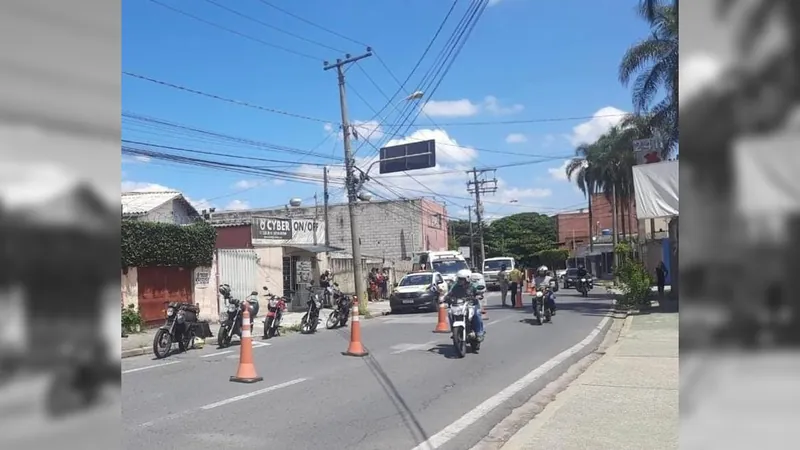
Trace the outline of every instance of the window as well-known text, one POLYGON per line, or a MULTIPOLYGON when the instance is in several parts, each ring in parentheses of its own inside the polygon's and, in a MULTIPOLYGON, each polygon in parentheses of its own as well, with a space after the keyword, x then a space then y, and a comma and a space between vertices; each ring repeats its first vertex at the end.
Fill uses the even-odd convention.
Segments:
POLYGON ((437 274, 435 283, 437 284, 441 284, 443 283, 443 279, 441 275, 439 274, 437 274))

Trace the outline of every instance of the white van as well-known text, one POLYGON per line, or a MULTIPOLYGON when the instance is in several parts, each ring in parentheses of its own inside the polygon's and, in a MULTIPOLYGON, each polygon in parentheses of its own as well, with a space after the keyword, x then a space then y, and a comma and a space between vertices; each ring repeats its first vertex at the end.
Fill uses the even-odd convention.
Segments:
MULTIPOLYGON (((456 274, 459 270, 470 269, 464 257, 457 251, 430 251, 418 253, 414 255, 413 271, 420 271, 425 270, 439 272, 446 281, 451 284, 455 281, 456 274)), ((479 280, 475 279, 473 280, 482 285, 483 277, 479 280)), ((472 274, 476 276, 481 274, 472 274)))
POLYGON ((498 274, 500 271, 502 265, 506 265, 506 271, 509 272, 515 268, 515 259, 511 257, 495 257, 493 258, 487 258, 483 264, 483 274, 486 282, 487 288, 499 288, 498 279, 498 274))

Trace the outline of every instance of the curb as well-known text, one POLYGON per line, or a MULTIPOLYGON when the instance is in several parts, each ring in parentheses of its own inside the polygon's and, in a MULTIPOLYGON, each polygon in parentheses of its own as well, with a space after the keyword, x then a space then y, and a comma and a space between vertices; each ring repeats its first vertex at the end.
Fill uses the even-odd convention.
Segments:
MULTIPOLYGON (((122 350, 121 355, 121 359, 145 355, 152 351, 152 345, 147 346, 124 350, 122 350)), ((370 319, 390 315, 390 311, 383 311, 381 313, 364 318, 368 320, 370 319)), ((217 345, 217 341, 216 337, 210 337, 205 340, 205 344, 213 346, 217 345)))

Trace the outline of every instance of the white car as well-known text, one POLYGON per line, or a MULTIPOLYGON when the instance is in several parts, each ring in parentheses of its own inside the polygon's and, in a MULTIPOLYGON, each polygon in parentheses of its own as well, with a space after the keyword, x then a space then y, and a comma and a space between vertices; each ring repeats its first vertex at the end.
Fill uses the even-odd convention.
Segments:
POLYGON ((390 306, 392 314, 403 312, 423 310, 433 311, 437 311, 439 303, 441 297, 446 294, 449 288, 448 284, 440 273, 425 271, 423 272, 413 272, 405 275, 395 287, 390 297, 390 306))
POLYGON ((487 285, 484 277, 481 273, 475 272, 473 272, 471 276, 471 281, 476 284, 483 287, 484 290, 486 290, 487 285))

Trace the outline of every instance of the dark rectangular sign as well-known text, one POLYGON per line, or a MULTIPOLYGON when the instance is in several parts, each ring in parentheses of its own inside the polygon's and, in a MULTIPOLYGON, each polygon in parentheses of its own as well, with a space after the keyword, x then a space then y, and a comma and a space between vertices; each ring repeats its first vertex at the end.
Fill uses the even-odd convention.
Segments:
POLYGON ((435 145, 435 140, 424 141, 411 143, 388 147, 384 147, 380 149, 380 174, 385 174, 430 168, 436 166, 435 145))
POLYGON ((289 240, 293 238, 291 219, 280 218, 252 217, 252 240, 260 239, 265 240, 289 240))

